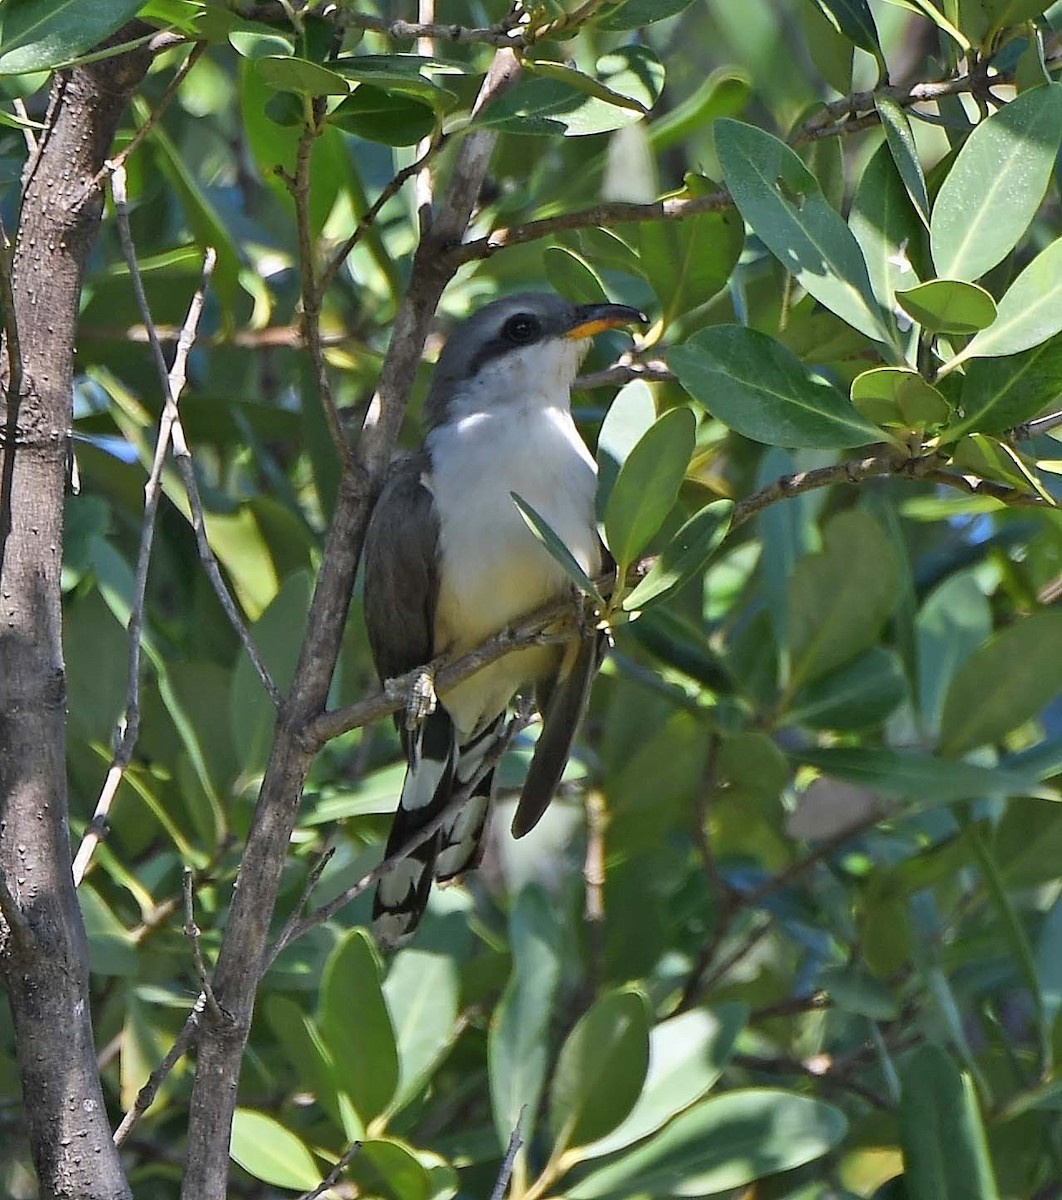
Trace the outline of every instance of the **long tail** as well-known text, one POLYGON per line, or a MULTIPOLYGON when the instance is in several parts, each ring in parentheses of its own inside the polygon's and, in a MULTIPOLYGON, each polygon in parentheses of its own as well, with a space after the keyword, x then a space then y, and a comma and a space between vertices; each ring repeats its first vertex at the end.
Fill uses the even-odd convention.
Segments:
MULTIPOLYGON (((426 907, 433 877, 443 883, 477 866, 483 853, 484 836, 493 793, 493 767, 477 781, 465 805, 439 830, 403 859, 378 883, 373 910, 374 929, 381 943, 394 946, 413 933, 426 907)), ((474 780, 486 757, 504 733, 505 713, 460 747, 457 730, 441 703, 426 720, 407 748, 409 763, 399 804, 385 850, 385 858, 396 853, 449 804, 453 795, 474 780)))

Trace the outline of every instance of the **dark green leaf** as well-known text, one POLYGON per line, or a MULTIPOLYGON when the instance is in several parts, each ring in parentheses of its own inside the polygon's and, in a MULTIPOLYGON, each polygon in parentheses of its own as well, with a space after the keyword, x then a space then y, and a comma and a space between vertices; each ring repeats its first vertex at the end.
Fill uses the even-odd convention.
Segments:
POLYGON ((736 212, 702 214, 683 221, 650 221, 642 224, 638 235, 643 269, 661 304, 665 325, 689 310, 707 301, 725 286, 739 258, 744 242, 744 227, 736 212))
POLYGON ((737 115, 745 106, 750 94, 751 82, 747 74, 731 66, 723 66, 713 70, 696 91, 670 111, 654 119, 649 127, 649 139, 652 149, 658 154, 688 137, 699 133, 720 117, 737 115))
POLYGON ((364 1140, 352 1166, 351 1176, 361 1184, 361 1195, 378 1195, 381 1190, 388 1200, 431 1200, 433 1193, 431 1180, 427 1169, 410 1146, 393 1138, 376 1137, 364 1140))
POLYGON ((1056 337, 1019 355, 974 360, 968 364, 963 379, 961 395, 962 417, 943 432, 949 442, 971 430, 987 433, 1000 433, 1036 416, 1062 393, 1062 340, 1056 337))
POLYGON ((676 1118, 662 1133, 643 1146, 595 1172, 566 1191, 573 1200, 626 1200, 635 1195, 699 1197, 746 1185, 764 1177, 795 1168, 823 1156, 844 1137, 848 1126, 843 1114, 832 1106, 788 1092, 764 1088, 734 1091, 702 1103, 676 1118))
POLYGON ((598 467, 598 485, 596 503, 598 518, 603 519, 607 501, 621 466, 633 448, 656 420, 656 409, 651 390, 645 382, 636 379, 626 384, 616 395, 606 414, 599 433, 596 455, 598 467))
POLYGON ((233 1117, 230 1150, 230 1157, 252 1176, 274 1186, 302 1191, 312 1190, 320 1181, 322 1176, 310 1152, 301 1140, 268 1114, 239 1107, 233 1117))
POLYGON ((816 68, 830 86, 842 96, 851 90, 854 53, 854 45, 837 27, 836 23, 826 16, 815 0, 807 0, 800 7, 800 13, 803 23, 806 44, 816 68))
POLYGON ((884 144, 874 154, 864 169, 849 215, 849 225, 864 255, 874 295, 884 311, 895 312, 895 292, 897 288, 909 288, 919 281, 910 257, 924 235, 888 147, 884 144))
POLYGON ((264 80, 272 87, 281 90, 309 96, 347 95, 350 91, 350 86, 344 77, 309 60, 290 56, 276 56, 270 55, 255 59, 255 67, 264 80))
POLYGON ((894 653, 881 647, 873 647, 856 660, 796 691, 791 700, 786 713, 786 720, 812 728, 854 731, 880 725, 907 696, 907 683, 902 664, 894 653))
POLYGON ((974 281, 998 263, 1011 251, 1027 228, 1043 199, 1062 137, 1062 85, 1051 84, 1022 93, 979 124, 963 146, 934 202, 930 231, 933 257, 939 276, 974 281))
POLYGON ((993 635, 956 672, 946 696, 941 721, 941 748, 945 754, 955 754, 1001 738, 1008 732, 1037 714, 1062 691, 1062 612, 1042 611, 1021 619, 993 635))
POLYGON ((813 0, 833 26, 855 45, 875 57, 878 62, 882 63, 882 55, 876 27, 867 0, 813 0))
POLYGON ((634 988, 624 988, 605 994, 581 1017, 561 1047, 552 1082, 550 1110, 555 1142, 554 1152, 596 1141, 612 1132, 630 1113, 645 1083, 649 1054, 649 1014, 645 996, 634 988))
POLYGON ((917 616, 917 654, 920 709, 923 729, 934 738, 939 730, 940 716, 948 686, 956 670, 992 632, 992 615, 988 600, 972 573, 963 573, 951 577, 934 590, 924 602, 917 616))
POLYGON ((898 574, 892 545, 878 522, 866 512, 853 510, 836 515, 825 527, 822 552, 806 556, 797 562, 790 581, 789 624, 790 688, 794 688, 830 672, 851 659, 875 642, 895 605, 898 593, 898 574))
POLYGON ((689 341, 669 351, 668 361, 684 388, 712 414, 742 435, 767 444, 794 447, 849 447, 881 440, 882 430, 863 419, 834 387, 811 377, 806 367, 780 343, 762 332, 735 325, 710 327, 695 334, 689 341))
POLYGON ((604 525, 609 549, 619 565, 621 575, 657 532, 673 506, 690 461, 695 442, 696 420, 691 410, 684 406, 665 412, 642 437, 632 450, 620 469, 606 506, 604 525))
POLYGON ((0 12, 0 75, 18 75, 50 69, 78 57, 117 30, 142 7, 143 0, 94 0, 90 5, 81 0, 6 0, 0 12))
POLYGON ((715 124, 716 149, 732 196, 746 222, 803 288, 849 324, 876 340, 891 343, 895 337, 888 318, 877 306, 860 248, 842 218, 825 199, 817 181, 797 155, 770 133, 726 118, 715 124))
POLYGON ((385 1109, 395 1093, 399 1075, 399 1064, 394 1032, 381 987, 379 962, 368 933, 357 927, 348 933, 329 957, 321 984, 319 1024, 323 1041, 335 1064, 336 1076, 343 1091, 348 1094, 363 1122, 367 1123, 385 1109))
POLYGON ((881 95, 874 100, 886 137, 886 141, 905 188, 916 211, 927 228, 930 222, 930 208, 925 179, 922 170, 917 148, 906 112, 892 97, 881 95))
POLYGON ((620 0, 620 3, 606 3, 595 21, 596 27, 604 30, 620 32, 643 27, 674 16, 682 12, 691 5, 692 0, 620 0))
POLYGON ((930 331, 969 335, 986 328, 995 321, 997 313, 996 306, 991 294, 976 284, 955 280, 934 279, 906 290, 896 292, 896 298, 905 311, 930 331))
POLYGON ((526 887, 519 895, 509 920, 514 968, 492 1021, 488 1041, 488 1057, 491 1099, 495 1126, 501 1147, 507 1146, 513 1130, 519 1125, 522 1138, 531 1141, 535 1115, 544 1085, 550 1056, 547 1034, 550 1026, 553 1000, 560 975, 557 918, 552 900, 536 887, 526 887))
POLYGON ((608 297, 601 279, 595 270, 583 256, 564 247, 550 246, 543 252, 543 266, 550 285, 562 295, 578 304, 605 302, 608 297))
POLYGON ((727 535, 734 502, 725 499, 707 505, 688 520, 661 551, 649 572, 623 600, 622 607, 627 611, 640 611, 667 598, 699 573, 727 535))
POLYGON ((535 509, 515 493, 510 493, 511 498, 531 531, 564 570, 578 589, 603 604, 603 602, 594 582, 575 558, 564 542, 535 509))
POLYGON ((901 1144, 904 1152, 905 1182, 910 1200, 999 1200, 991 1165, 985 1134, 972 1082, 960 1072, 948 1054, 931 1043, 916 1048, 903 1069, 900 1120, 901 1144))
POLYGON ((416 1097, 454 1038, 454 1025, 457 1018, 459 983, 456 964, 452 958, 411 948, 402 950, 396 956, 382 988, 395 1032, 399 1061, 399 1085, 391 1106, 397 1109, 416 1097))
POLYGON ((723 1004, 714 1009, 698 1008, 659 1023, 651 1029, 649 1047, 649 1064, 644 1087, 631 1112, 621 1124, 603 1139, 580 1148, 576 1155, 580 1160, 598 1158, 639 1142, 665 1125, 669 1120, 704 1096, 714 1085, 732 1054, 738 1037, 748 1020, 748 1008, 742 1004, 723 1004))
POLYGON ((963 761, 938 758, 916 753, 869 747, 839 747, 825 749, 803 750, 792 755, 797 760, 816 767, 825 773, 862 785, 886 795, 920 803, 945 804, 958 800, 997 796, 1034 796, 1050 799, 1058 798, 1050 789, 1044 787, 1032 773, 977 766, 963 761))
POLYGON ((411 96, 389 93, 369 84, 361 84, 351 96, 341 102, 328 116, 328 121, 349 133, 367 140, 394 146, 412 145, 430 134, 435 127, 436 117, 432 108, 411 96))

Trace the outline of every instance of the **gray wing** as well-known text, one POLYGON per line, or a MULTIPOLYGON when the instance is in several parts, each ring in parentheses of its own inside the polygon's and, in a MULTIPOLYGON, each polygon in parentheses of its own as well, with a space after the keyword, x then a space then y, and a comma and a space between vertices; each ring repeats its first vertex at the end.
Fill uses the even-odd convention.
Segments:
POLYGON ((434 621, 438 590, 437 540, 438 524, 432 493, 421 479, 430 468, 426 454, 420 453, 394 463, 372 516, 365 541, 364 611, 372 657, 381 681, 395 677, 429 661, 434 656, 434 621))
POLYGON ((576 658, 567 675, 548 685, 548 699, 543 710, 543 725, 513 819, 511 829, 514 837, 520 838, 534 828, 552 799, 565 768, 577 729, 588 702, 592 683, 608 646, 607 634, 591 630, 583 634, 576 658))

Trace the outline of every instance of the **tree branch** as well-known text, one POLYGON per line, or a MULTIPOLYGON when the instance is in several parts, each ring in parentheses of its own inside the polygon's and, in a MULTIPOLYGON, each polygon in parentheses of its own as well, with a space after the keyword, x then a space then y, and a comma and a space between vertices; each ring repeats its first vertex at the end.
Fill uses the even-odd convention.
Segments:
MULTIPOLYGON (((120 742, 114 754, 90 824, 75 857, 72 870, 75 888, 80 886, 97 846, 106 837, 108 815, 123 775, 131 760, 139 732, 140 716, 140 668, 145 599, 164 464, 167 458, 178 401, 184 388, 187 359, 194 342, 209 280, 216 261, 214 250, 207 251, 199 285, 191 301, 177 345, 173 363, 168 373, 163 408, 152 466, 145 489, 144 512, 128 629, 129 645, 126 709, 120 742)), ((124 204, 124 167, 117 163, 115 180, 124 204)))
MULTIPOLYGON (((224 1026, 204 1013, 190 1113, 187 1159, 181 1194, 188 1200, 224 1195, 228 1173, 228 1149, 238 1080, 258 982, 265 959, 269 927, 304 784, 313 754, 304 732, 323 711, 339 652, 355 575, 370 514, 395 443, 435 306, 457 266, 441 247, 461 239, 483 180, 496 137, 481 129, 464 138, 443 203, 415 255, 408 291, 397 313, 375 396, 367 412, 349 471, 343 473, 302 646, 288 698, 278 713, 274 739, 251 825, 213 979, 217 1002, 233 1017, 224 1026)), ((498 51, 476 102, 480 109, 516 74, 517 66, 509 51, 498 51)))

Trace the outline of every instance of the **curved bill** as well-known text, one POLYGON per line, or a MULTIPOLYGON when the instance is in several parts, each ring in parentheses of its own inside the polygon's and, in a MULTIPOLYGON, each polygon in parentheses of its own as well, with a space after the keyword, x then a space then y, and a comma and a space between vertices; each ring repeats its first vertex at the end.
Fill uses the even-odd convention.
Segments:
POLYGON ((633 324, 648 324, 648 317, 637 309, 625 305, 609 303, 596 303, 577 306, 575 310, 575 324, 562 335, 569 339, 585 339, 605 330, 633 324))

